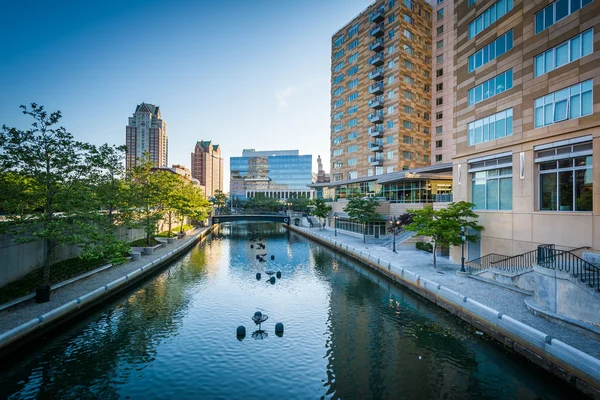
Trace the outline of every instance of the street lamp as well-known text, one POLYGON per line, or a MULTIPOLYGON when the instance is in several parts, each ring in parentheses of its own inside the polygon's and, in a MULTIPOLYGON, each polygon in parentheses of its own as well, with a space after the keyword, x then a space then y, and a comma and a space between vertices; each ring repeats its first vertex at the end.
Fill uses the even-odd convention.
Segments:
POLYGON ((461 226, 461 242, 462 240, 461 249, 461 272, 466 272, 464 262, 465 262, 464 253, 464 248, 466 236, 465 235, 465 227, 463 226, 461 226))
POLYGON ((335 213, 333 214, 334 220, 334 235, 337 236, 337 223, 338 217, 337 213, 335 213))
POLYGON ((393 252, 396 253, 396 246, 395 239, 398 229, 400 226, 400 219, 399 219, 394 216, 395 217, 390 217, 389 224, 390 222, 390 229, 392 233, 393 237, 393 252))

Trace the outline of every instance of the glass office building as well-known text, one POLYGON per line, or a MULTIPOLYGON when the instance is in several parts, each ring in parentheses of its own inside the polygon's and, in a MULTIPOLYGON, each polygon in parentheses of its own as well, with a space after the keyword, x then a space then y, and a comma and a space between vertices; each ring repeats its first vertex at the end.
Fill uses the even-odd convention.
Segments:
POLYGON ((306 187, 312 183, 312 155, 300 155, 298 150, 270 151, 257 151, 253 149, 243 150, 242 157, 230 157, 230 195, 242 200, 252 198, 259 194, 271 198, 286 200, 292 198, 314 198, 314 190, 306 187))

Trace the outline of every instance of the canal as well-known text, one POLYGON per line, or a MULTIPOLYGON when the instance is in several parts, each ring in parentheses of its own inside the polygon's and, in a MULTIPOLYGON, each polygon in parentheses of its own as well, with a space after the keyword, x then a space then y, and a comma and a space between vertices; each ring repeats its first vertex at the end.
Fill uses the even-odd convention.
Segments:
POLYGON ((505 349, 460 320, 406 290, 397 287, 368 269, 283 228, 279 224, 257 223, 223 225, 212 235, 164 270, 111 302, 89 312, 86 316, 45 340, 43 345, 21 353, 0 367, 0 398, 18 399, 27 398, 236 399, 274 398, 291 399, 337 398, 350 399, 467 399, 471 398, 524 399, 559 399, 580 397, 578 393, 556 378, 505 349), (258 310, 270 317, 261 327, 269 335, 260 339, 251 336, 257 329, 250 318, 258 310), (267 282, 266 270, 281 271, 282 275, 274 284, 267 282), (235 337, 238 325, 246 326, 247 334, 242 341, 235 337), (275 334, 276 322, 283 322, 285 329, 282 337, 275 334), (266 254, 264 263, 256 259, 256 254, 266 254), (256 279, 256 272, 263 274, 261 280, 256 279), (259 241, 266 249, 257 249, 259 241))

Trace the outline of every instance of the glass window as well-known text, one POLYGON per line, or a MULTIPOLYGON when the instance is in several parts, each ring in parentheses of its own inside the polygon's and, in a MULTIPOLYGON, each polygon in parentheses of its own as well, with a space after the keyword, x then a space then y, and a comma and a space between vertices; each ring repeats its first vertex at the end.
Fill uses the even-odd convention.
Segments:
POLYGON ((557 0, 535 14, 535 32, 536 34, 548 28, 557 22, 591 2, 593 0, 557 0))
POLYGON ((593 106, 592 91, 592 81, 590 80, 564 89, 534 100, 535 115, 535 127, 541 127, 569 119, 575 119, 592 113, 593 106))
POLYGON ((495 22, 507 13, 512 10, 513 6, 513 0, 499 0, 487 9, 477 18, 469 24, 469 39, 471 39, 495 22))
POLYGON ((472 173, 472 189, 471 193, 472 201, 475 205, 475 209, 500 210, 512 210, 512 168, 505 168, 501 171, 498 169, 493 169, 472 173))

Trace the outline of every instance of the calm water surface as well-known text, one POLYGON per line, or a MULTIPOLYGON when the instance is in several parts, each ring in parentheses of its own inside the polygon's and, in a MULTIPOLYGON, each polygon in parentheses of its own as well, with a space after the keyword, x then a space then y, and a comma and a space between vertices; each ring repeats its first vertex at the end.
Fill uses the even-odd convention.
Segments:
POLYGON ((557 379, 508 352, 455 317, 401 289, 391 286, 387 280, 295 234, 289 234, 277 224, 233 224, 221 226, 220 230, 159 274, 109 304, 90 312, 86 318, 46 340, 44 346, 35 348, 0 367, 0 398, 19 399, 23 398, 104 399, 121 398, 144 399, 244 399, 265 398, 298 399, 331 398, 358 399, 459 399, 463 398, 534 399, 573 399, 580 395, 557 379), (258 309, 270 317, 262 327, 269 336, 261 340, 250 337, 256 329, 250 318, 258 309), (266 250, 250 249, 250 234, 262 237, 266 250), (266 270, 282 271, 282 278, 272 285, 266 281, 266 270), (238 325, 246 325, 247 337, 240 341, 234 335, 238 325), (275 322, 285 323, 285 334, 279 338, 274 331, 275 322), (268 262, 258 262, 256 253, 267 253, 268 262), (264 273, 261 282, 255 279, 256 272, 264 273))

